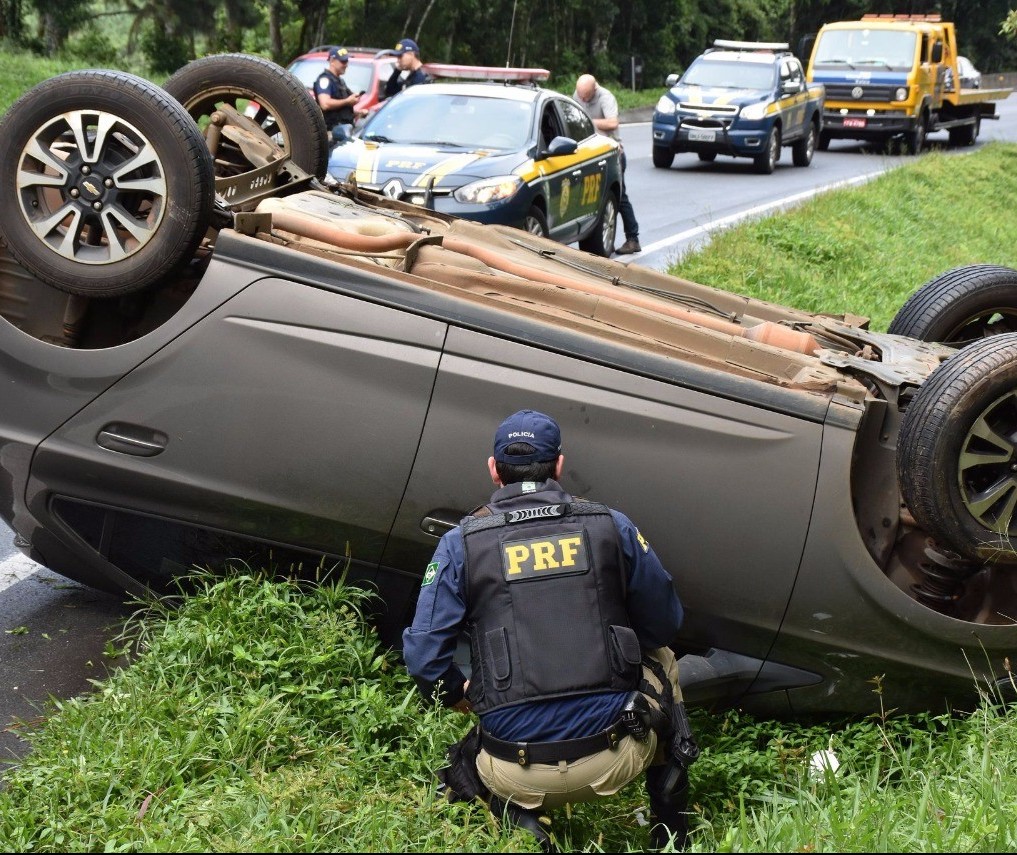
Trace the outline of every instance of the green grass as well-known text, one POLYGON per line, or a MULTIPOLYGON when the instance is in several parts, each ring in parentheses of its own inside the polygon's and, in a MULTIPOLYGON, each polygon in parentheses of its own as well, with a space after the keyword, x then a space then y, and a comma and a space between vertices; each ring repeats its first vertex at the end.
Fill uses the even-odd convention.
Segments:
MULTIPOLYGON (((444 747, 468 728, 466 716, 423 705, 395 654, 381 647, 361 616, 366 592, 339 584, 303 585, 242 575, 223 580, 206 579, 176 610, 157 603, 135 616, 122 640, 135 659, 85 696, 52 704, 47 721, 27 734, 35 750, 8 775, 0 799, 0 847, 11 852, 122 851, 314 851, 493 852, 538 850, 525 832, 501 830, 481 805, 450 805, 435 796, 435 771, 442 764, 444 747)), ((1017 718, 987 705, 970 716, 878 717, 816 725, 758 721, 736 711, 714 717, 694 710, 692 718, 704 750, 692 773, 693 851, 1013 851, 1017 842, 1011 808, 1017 798, 1017 718), (807 770, 811 752, 832 747, 842 764, 837 774, 815 780, 807 770)), ((611 799, 554 812, 552 830, 563 851, 632 852, 645 850, 649 837, 639 818, 647 811, 640 786, 633 784, 611 799)))
POLYGON ((810 311, 853 313, 872 317, 872 328, 883 331, 905 299, 924 281, 954 266, 977 262, 1017 266, 1017 219, 1007 210, 1017 196, 1017 145, 991 142, 972 154, 959 157, 933 151, 916 158, 901 158, 903 165, 864 185, 823 194, 790 212, 745 224, 715 236, 707 248, 671 266, 670 272, 688 279, 810 311))

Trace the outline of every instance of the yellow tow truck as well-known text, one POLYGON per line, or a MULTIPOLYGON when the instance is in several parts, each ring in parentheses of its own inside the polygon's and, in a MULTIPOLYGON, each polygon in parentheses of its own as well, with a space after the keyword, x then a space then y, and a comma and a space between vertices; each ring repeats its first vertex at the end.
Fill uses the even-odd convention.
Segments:
POLYGON ((910 15, 864 14, 860 20, 826 23, 815 37, 807 70, 807 80, 825 85, 826 97, 819 148, 825 150, 833 138, 869 140, 885 146, 902 137, 907 153, 918 154, 924 149, 928 133, 947 130, 951 146, 974 145, 983 119, 998 119, 995 102, 1008 98, 1013 89, 961 89, 955 24, 943 21, 939 14, 910 15))

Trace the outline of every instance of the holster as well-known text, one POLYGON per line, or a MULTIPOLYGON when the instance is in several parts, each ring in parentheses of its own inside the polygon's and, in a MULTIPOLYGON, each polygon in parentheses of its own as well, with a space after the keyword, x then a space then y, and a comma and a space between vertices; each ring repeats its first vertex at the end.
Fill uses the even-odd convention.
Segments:
POLYGON ((470 802, 478 797, 487 802, 491 794, 479 776, 476 766, 476 759, 481 747, 481 727, 478 723, 460 740, 447 748, 446 755, 448 764, 437 771, 437 776, 444 785, 447 799, 451 802, 470 802))

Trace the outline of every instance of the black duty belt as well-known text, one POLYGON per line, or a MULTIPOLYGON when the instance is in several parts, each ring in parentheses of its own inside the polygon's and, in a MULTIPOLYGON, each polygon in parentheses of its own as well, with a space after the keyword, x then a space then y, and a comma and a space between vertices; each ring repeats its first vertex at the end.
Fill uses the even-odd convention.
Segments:
POLYGON ((513 742, 497 739, 486 732, 482 732, 481 745, 489 754, 500 759, 515 762, 522 766, 534 763, 554 764, 563 761, 573 761, 608 748, 615 749, 622 738, 628 735, 628 731, 620 720, 609 728, 594 735, 572 739, 549 742, 513 742))

